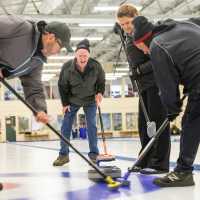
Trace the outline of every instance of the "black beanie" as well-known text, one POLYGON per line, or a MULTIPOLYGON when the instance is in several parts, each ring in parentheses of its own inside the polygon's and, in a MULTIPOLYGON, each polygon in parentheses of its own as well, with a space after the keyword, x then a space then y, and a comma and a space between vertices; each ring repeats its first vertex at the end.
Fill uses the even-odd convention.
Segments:
POLYGON ((144 41, 149 38, 152 34, 153 28, 154 30, 154 26, 150 21, 149 23, 148 19, 143 16, 136 16, 138 17, 134 18, 133 22, 134 30, 134 39, 135 43, 143 42, 144 41))
POLYGON ((89 53, 90 51, 89 46, 90 48, 89 40, 87 39, 85 39, 81 41, 77 44, 76 51, 80 49, 86 49, 89 53))

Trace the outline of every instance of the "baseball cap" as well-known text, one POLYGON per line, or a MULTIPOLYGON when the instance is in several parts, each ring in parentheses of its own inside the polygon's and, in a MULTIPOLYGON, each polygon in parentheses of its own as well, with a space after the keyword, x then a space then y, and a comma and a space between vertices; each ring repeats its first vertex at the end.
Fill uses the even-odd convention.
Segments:
POLYGON ((58 38, 61 42, 62 46, 66 48, 69 52, 73 52, 73 50, 71 46, 70 47, 70 43, 71 33, 69 28, 65 23, 59 22, 51 22, 47 24, 45 28, 45 31, 52 33, 54 33, 57 39, 58 38))

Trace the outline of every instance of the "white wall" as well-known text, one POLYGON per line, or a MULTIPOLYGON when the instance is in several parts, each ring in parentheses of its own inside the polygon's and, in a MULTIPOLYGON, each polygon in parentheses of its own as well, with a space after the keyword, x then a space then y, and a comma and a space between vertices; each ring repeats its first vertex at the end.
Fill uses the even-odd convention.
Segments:
MULTIPOLYGON (((0 101, 0 117, 1 123, 2 129, 1 127, 2 134, 0 134, 0 141, 4 141, 6 140, 5 129, 5 118, 9 116, 17 116, 16 119, 16 130, 17 134, 16 137, 17 141, 23 141, 24 139, 24 134, 19 134, 18 131, 18 116, 22 116, 30 118, 33 116, 31 111, 19 101, 2 101, 4 100, 0 101)), ((126 130, 126 113, 136 112, 137 114, 138 110, 138 98, 136 97, 130 97, 128 98, 104 98, 101 107, 102 113, 122 113, 122 130, 126 130)), ((61 100, 47 100, 48 109, 48 113, 53 116, 62 115, 62 107, 60 101, 61 100)), ((57 139, 57 136, 49 130, 47 129, 48 134, 50 139, 57 139)), ((180 127, 180 122, 181 116, 174 122, 176 126, 180 127)), ((84 113, 82 109, 80 109, 79 114, 80 114, 84 113)), ((115 134, 119 134, 116 130, 115 134)), ((187 102, 185 101, 184 105, 187 102)))
MULTIPOLYGON (((32 114, 32 112, 21 103, 21 102, 17 100, 15 101, 0 101, 0 116, 2 127, 2 133, 0 136, 0 141, 5 141, 6 137, 5 132, 5 118, 9 116, 17 116, 16 118, 16 122, 17 126, 16 125, 17 138, 16 136, 17 141, 21 141, 25 139, 23 134, 18 134, 18 116, 23 116, 30 118, 31 118, 32 114)), ((138 108, 138 98, 136 97, 131 97, 127 98, 104 98, 101 107, 102 113, 122 113, 122 126, 123 130, 126 130, 126 126, 125 115, 127 113, 133 112, 137 112, 138 108)), ((61 100, 47 100, 48 109, 48 113, 51 115, 61 115, 62 113, 62 107, 60 101, 61 100)), ((54 139, 58 137, 50 131, 47 132, 50 133, 50 139, 54 139)), ((83 113, 82 108, 79 112, 79 113, 83 113)))

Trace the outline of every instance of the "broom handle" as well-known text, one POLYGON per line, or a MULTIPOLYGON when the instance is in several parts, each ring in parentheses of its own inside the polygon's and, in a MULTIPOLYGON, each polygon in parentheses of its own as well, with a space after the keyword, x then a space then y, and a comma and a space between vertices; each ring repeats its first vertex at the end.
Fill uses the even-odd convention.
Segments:
POLYGON ((99 118, 100 120, 101 132, 103 143, 104 154, 108 155, 106 154, 108 154, 107 151, 106 141, 104 133, 104 129, 102 117, 100 106, 98 106, 99 118))
MULTIPOLYGON (((79 151, 72 145, 68 139, 67 139, 62 135, 52 126, 48 123, 45 125, 50 128, 55 134, 67 144, 81 157, 94 169, 96 170, 99 175, 101 175, 105 180, 108 177, 105 173, 100 170, 94 163, 89 160, 79 151)), ((30 104, 20 95, 15 91, 15 89, 11 86, 10 85, 7 81, 2 78, 0 78, 0 80, 4 85, 6 87, 21 101, 36 115, 37 114, 37 110, 30 104)))
MULTIPOLYGON (((144 102, 142 95, 141 89, 140 87, 137 78, 136 80, 135 78, 134 83, 136 87, 137 93, 138 91, 139 101, 141 106, 146 122, 150 122, 150 118, 149 118, 147 110, 145 105, 144 102)), ((121 30, 119 30, 119 33, 118 31, 122 45, 127 59, 127 61, 129 60, 128 57, 128 53, 127 53, 125 41, 122 34, 121 30)), ((129 64, 129 69, 131 69, 130 63, 128 62, 128 66, 129 64)))

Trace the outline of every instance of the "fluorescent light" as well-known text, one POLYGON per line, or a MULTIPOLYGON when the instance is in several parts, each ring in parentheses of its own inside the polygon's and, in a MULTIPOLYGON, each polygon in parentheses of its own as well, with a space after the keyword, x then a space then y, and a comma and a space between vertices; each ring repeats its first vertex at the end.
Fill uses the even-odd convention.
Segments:
POLYGON ((128 75, 128 74, 124 72, 125 73, 120 72, 118 73, 106 73, 106 77, 119 77, 123 76, 128 75))
POLYGON ((115 11, 120 7, 116 6, 95 6, 94 8, 94 12, 100 11, 104 11, 102 12, 107 11, 115 11))
POLYGON ((114 25, 114 23, 92 23, 94 24, 90 23, 80 23, 79 26, 82 27, 113 27, 114 25))
MULTIPOLYGON (((102 12, 106 12, 107 10, 107 12, 112 11, 117 11, 119 7, 120 6, 95 6, 94 8, 94 12, 98 12, 98 11, 102 12)), ((135 6, 138 11, 142 9, 142 6, 135 6)))
POLYGON ((90 41, 99 41, 103 40, 103 37, 71 37, 70 41, 80 41, 86 39, 88 39, 90 41))
POLYGON ((127 73, 114 73, 116 74, 112 73, 106 73, 106 80, 115 80, 122 77, 123 76, 127 75, 127 73))
POLYGON ((61 71, 61 69, 43 69, 42 72, 45 73, 56 73, 61 71))
POLYGON ((116 77, 106 77, 106 80, 116 80, 118 78, 116 77))
POLYGON ((61 0, 43 0, 40 5, 39 8, 40 13, 45 14, 49 14, 59 6, 61 5, 63 1, 61 0))
POLYGON ((44 67, 48 67, 51 66, 54 67, 52 66, 59 67, 63 65, 63 63, 62 63, 46 63, 45 62, 44 67))
POLYGON ((67 59, 72 59, 75 57, 73 56, 52 56, 48 57, 48 60, 57 60, 62 59, 60 60, 64 59, 69 60, 67 59))
POLYGON ((129 71, 129 68, 115 68, 116 71, 129 71))
POLYGON ((55 78, 56 74, 42 74, 42 81, 50 81, 54 76, 55 78))

